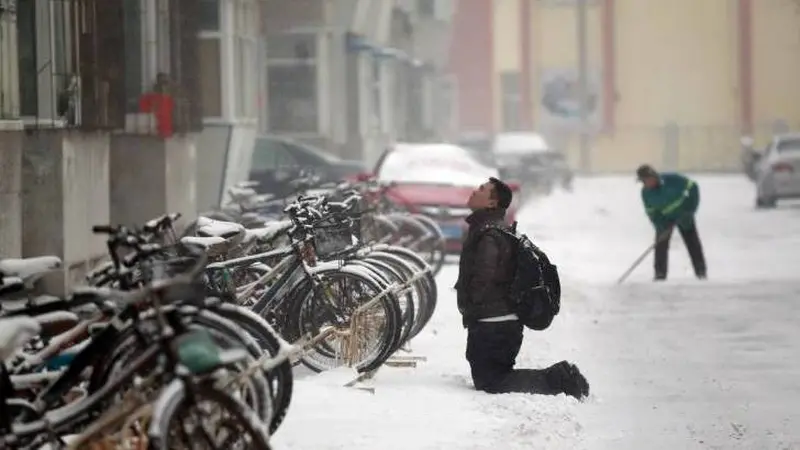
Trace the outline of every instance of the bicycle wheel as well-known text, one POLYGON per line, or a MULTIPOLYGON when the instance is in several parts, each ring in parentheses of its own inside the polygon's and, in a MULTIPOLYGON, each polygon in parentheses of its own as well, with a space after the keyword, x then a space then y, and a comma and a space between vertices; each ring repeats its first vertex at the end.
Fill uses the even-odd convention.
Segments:
POLYGON ((149 450, 199 449, 218 450, 224 449, 259 450, 270 450, 268 427, 261 421, 256 413, 230 394, 208 384, 197 385, 190 387, 181 380, 175 380, 164 389, 153 407, 153 413, 148 431, 149 450))
POLYGON ((426 261, 431 267, 434 277, 438 274, 443 266, 446 258, 446 245, 444 236, 441 229, 437 223, 429 217, 422 214, 412 214, 411 217, 415 219, 425 227, 429 234, 412 249, 422 254, 426 255, 426 261))
MULTIPOLYGON (((280 349, 280 345, 275 332, 264 319, 248 309, 230 304, 223 304, 218 307, 217 313, 238 324, 255 339, 263 350, 273 356, 277 355, 280 349)), ((287 414, 289 405, 291 401, 293 388, 293 377, 291 363, 287 360, 265 374, 270 384, 273 403, 273 410, 269 428, 270 434, 274 434, 277 430, 287 414)))
MULTIPOLYGON (((425 296, 425 304, 420 304, 421 313, 420 324, 415 332, 411 333, 410 339, 414 337, 430 320, 435 310, 438 297, 438 287, 432 272, 428 271, 426 275, 420 279, 420 283, 424 283, 425 288, 429 294, 425 296)), ((382 245, 374 247, 376 251, 384 252, 393 254, 407 262, 415 269, 415 273, 419 271, 429 270, 430 268, 426 261, 414 252, 399 246, 382 245)))
POLYGON ((341 366, 343 356, 347 364, 362 372, 376 369, 397 350, 402 330, 401 313, 395 294, 383 292, 387 288, 363 268, 347 265, 340 268, 328 267, 317 269, 314 274, 318 284, 313 287, 307 281, 291 295, 293 309, 291 313, 297 328, 296 335, 301 336, 308 334, 317 335, 324 326, 335 326, 341 331, 349 331, 351 335, 334 334, 304 354, 301 360, 304 365, 317 372, 341 366), (369 307, 359 315, 357 328, 353 326, 353 311, 369 302, 369 307), (377 299, 381 293, 385 294, 377 299))
MULTIPOLYGON (((365 267, 373 271, 377 276, 381 276, 387 284, 404 284, 408 278, 407 273, 398 268, 393 266, 385 261, 375 258, 370 258, 368 254, 366 258, 350 260, 348 263, 365 267)), ((402 331, 400 339, 401 346, 405 342, 414 327, 416 321, 418 308, 416 307, 417 301, 415 290, 411 289, 397 296, 399 306, 401 310, 402 320, 402 331)))
MULTIPOLYGON (((217 344, 224 348, 241 347, 245 348, 250 356, 244 364, 237 364, 236 369, 243 370, 261 356, 262 351, 253 338, 229 320, 219 315, 206 310, 198 310, 186 315, 190 318, 189 328, 203 328, 209 331, 217 344)), ((88 393, 93 393, 103 387, 108 380, 112 379, 115 371, 124 366, 141 352, 145 350, 137 336, 135 327, 131 326, 124 330, 119 336, 118 342, 110 354, 101 358, 93 367, 88 386, 88 393)), ((262 372, 256 372, 248 381, 243 394, 253 408, 265 421, 273 415, 271 385, 262 372)))
POLYGON ((415 306, 414 314, 411 318, 410 328, 404 337, 403 344, 412 337, 417 334, 423 323, 424 318, 428 316, 429 303, 430 292, 423 279, 418 279, 409 285, 409 281, 416 273, 415 268, 404 259, 394 254, 380 251, 376 251, 367 255, 366 259, 370 261, 378 261, 391 267, 400 275, 401 279, 399 282, 409 287, 407 291, 412 298, 415 306))

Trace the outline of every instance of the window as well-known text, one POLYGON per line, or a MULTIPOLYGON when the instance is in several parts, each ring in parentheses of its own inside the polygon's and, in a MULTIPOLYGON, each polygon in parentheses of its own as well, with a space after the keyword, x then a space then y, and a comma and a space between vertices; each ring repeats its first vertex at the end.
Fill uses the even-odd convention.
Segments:
POLYGON ((310 65, 292 65, 290 66, 269 66, 268 71, 269 126, 272 131, 285 132, 317 132, 316 66, 310 65))
POLYGON ((199 27, 201 31, 199 37, 199 63, 200 67, 199 82, 203 94, 201 98, 203 117, 219 118, 223 116, 222 83, 222 75, 221 14, 222 3, 218 0, 196 0, 199 14, 199 27))
POLYGON ((255 2, 244 1, 235 3, 236 13, 236 20, 234 48, 234 71, 236 79, 235 90, 236 113, 240 117, 257 118, 256 104, 258 95, 257 83, 254 74, 258 57, 257 49, 258 43, 258 24, 257 20, 258 14, 255 2))
MULTIPOLYGON (((19 119, 19 96, 20 88, 18 80, 18 66, 19 62, 17 45, 16 40, 4 39, 0 38, 0 119, 19 119)), ((0 14, 0 36, 16 35, 17 24, 16 26, 17 17, 10 14, 0 14)), ((7 0, 0 0, 0 5, 5 7, 8 3, 7 0)))
POLYGON ((270 36, 268 40, 268 57, 272 60, 306 61, 316 59, 317 55, 317 35, 312 33, 287 33, 270 36))
POLYGON ((221 72, 220 45, 220 39, 211 38, 199 40, 199 54, 201 73, 202 105, 203 117, 222 117, 221 72))
POLYGON ((295 159, 280 141, 268 138, 260 138, 256 140, 251 163, 251 171, 269 171, 284 167, 297 166, 297 162, 295 159))
POLYGON ((777 150, 779 153, 792 152, 792 153, 796 152, 800 152, 800 139, 794 138, 789 138, 785 139, 781 139, 777 145, 777 150))
POLYGON ((288 33, 269 37, 267 45, 268 66, 267 71, 268 125, 269 130, 279 132, 318 133, 318 120, 319 110, 317 90, 316 34, 302 33, 288 33))
POLYGON ((371 120, 368 122, 376 129, 380 129, 382 123, 381 116, 382 118, 381 85, 381 64, 377 58, 372 60, 371 65, 371 71, 370 96, 372 105, 371 110, 371 120))
POLYGON ((143 72, 142 37, 141 4, 139 0, 124 0, 124 4, 125 58, 125 69, 126 113, 137 113, 139 110, 139 99, 143 92, 143 72))
POLYGON ((17 4, 17 12, 18 51, 19 65, 20 112, 22 116, 36 117, 38 110, 38 78, 34 75, 38 73, 36 35, 36 6, 34 2, 22 0, 17 4))
POLYGON ((290 151, 290 152, 300 165, 305 166, 323 166, 336 163, 338 159, 335 157, 319 149, 314 148, 307 145, 291 143, 283 143, 290 151))
POLYGON ((17 28, 20 110, 21 116, 47 122, 64 119, 71 123, 75 123, 78 98, 78 88, 74 47, 77 43, 77 35, 74 25, 76 20, 75 5, 72 0, 20 0, 17 5, 17 28))
POLYGON ((432 17, 435 12, 435 0, 417 0, 417 9, 420 16, 427 17, 432 17))
POLYGON ((197 0, 197 4, 199 13, 199 28, 204 31, 216 32, 220 32, 220 4, 219 0, 197 0))

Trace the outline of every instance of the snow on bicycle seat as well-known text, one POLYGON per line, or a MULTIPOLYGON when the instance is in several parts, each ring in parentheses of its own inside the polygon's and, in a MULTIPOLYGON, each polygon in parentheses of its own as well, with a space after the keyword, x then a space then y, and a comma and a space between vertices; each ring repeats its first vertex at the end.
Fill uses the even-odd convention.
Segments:
POLYGON ((281 220, 277 221, 271 222, 264 227, 260 228, 247 229, 245 233, 259 240, 266 241, 270 241, 283 232, 287 230, 292 226, 292 222, 289 220, 281 220))
POLYGON ((0 272, 6 275, 11 276, 18 277, 26 281, 36 281, 28 279, 34 278, 38 279, 48 273, 59 269, 62 265, 61 259, 55 256, 42 256, 38 257, 18 259, 6 259, 0 260, 0 272))
POLYGON ((208 237, 198 236, 186 236, 181 238, 181 242, 188 244, 198 245, 203 247, 207 249, 212 247, 215 245, 220 245, 226 242, 225 238, 213 236, 208 237))
POLYGON ((0 362, 4 361, 10 357, 14 352, 39 334, 41 330, 39 323, 35 319, 25 316, 10 318, 0 319, 0 362))
POLYGON ((241 234, 243 237, 245 227, 238 223, 214 220, 213 219, 203 218, 203 220, 198 219, 196 233, 201 236, 207 237, 214 236, 229 239, 241 234))
POLYGON ((237 237, 226 239, 214 236, 186 236, 181 238, 181 243, 199 245, 205 248, 206 253, 209 257, 220 256, 224 255, 242 242, 244 235, 244 228, 237 237))

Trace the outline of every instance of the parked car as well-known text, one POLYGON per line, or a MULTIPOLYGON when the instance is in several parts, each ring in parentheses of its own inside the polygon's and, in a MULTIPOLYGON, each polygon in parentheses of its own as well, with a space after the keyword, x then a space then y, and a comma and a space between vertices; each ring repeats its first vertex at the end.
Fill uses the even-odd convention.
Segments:
POLYGON ((492 149, 493 143, 493 139, 492 135, 484 133, 465 133, 456 140, 456 145, 466 149, 480 162, 490 167, 498 167, 492 149))
POLYGON ((741 158, 742 168, 747 177, 754 182, 757 180, 757 171, 758 163, 763 154, 755 149, 754 140, 749 136, 744 136, 740 139, 741 147, 741 158))
POLYGON ((524 187, 549 193, 556 186, 560 186, 570 191, 572 187, 573 173, 567 162, 564 154, 550 146, 542 136, 536 133, 522 132, 515 132, 511 133, 500 133, 495 137, 493 145, 493 152, 499 167, 503 168, 507 176, 518 180, 524 187))
MULTIPOLYGON (((392 185, 386 194, 390 201, 402 209, 423 214, 436 221, 445 236, 447 253, 459 252, 467 225, 464 219, 472 212, 467 208, 466 203, 472 191, 491 177, 500 177, 497 169, 485 165, 473 157, 468 150, 455 145, 439 143, 431 144, 418 144, 398 143, 384 152, 379 159, 374 170, 374 174, 378 180, 392 185)), ((506 217, 509 223, 514 222, 519 202, 516 195, 506 217)), ((519 185, 509 184, 513 191, 519 192, 519 185)))
POLYGON ((761 208, 772 208, 776 206, 778 201, 782 199, 800 198, 800 133, 775 135, 758 161, 755 173, 756 177, 756 207, 761 208))
POLYGON ((292 181, 298 179, 303 172, 313 172, 319 179, 321 183, 328 182, 336 182, 356 175, 366 170, 364 164, 360 161, 345 160, 312 146, 285 138, 272 136, 261 136, 256 139, 252 155, 249 179, 259 183, 255 190, 261 194, 268 193, 280 198, 293 193, 292 181))

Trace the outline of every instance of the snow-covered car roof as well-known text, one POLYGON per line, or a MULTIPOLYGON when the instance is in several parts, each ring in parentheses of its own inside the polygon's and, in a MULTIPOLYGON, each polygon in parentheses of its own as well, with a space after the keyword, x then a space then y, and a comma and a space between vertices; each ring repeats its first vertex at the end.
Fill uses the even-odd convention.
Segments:
POLYGON ((493 146, 493 150, 495 154, 519 154, 542 153, 551 151, 550 147, 542 136, 536 133, 524 132, 518 132, 516 133, 500 133, 496 135, 493 146))
POLYGON ((497 169, 485 166, 472 156, 468 150, 458 146, 444 143, 422 144, 396 143, 377 169, 378 180, 402 183, 412 183, 463 186, 473 187, 486 182, 489 177, 499 177, 497 169))

